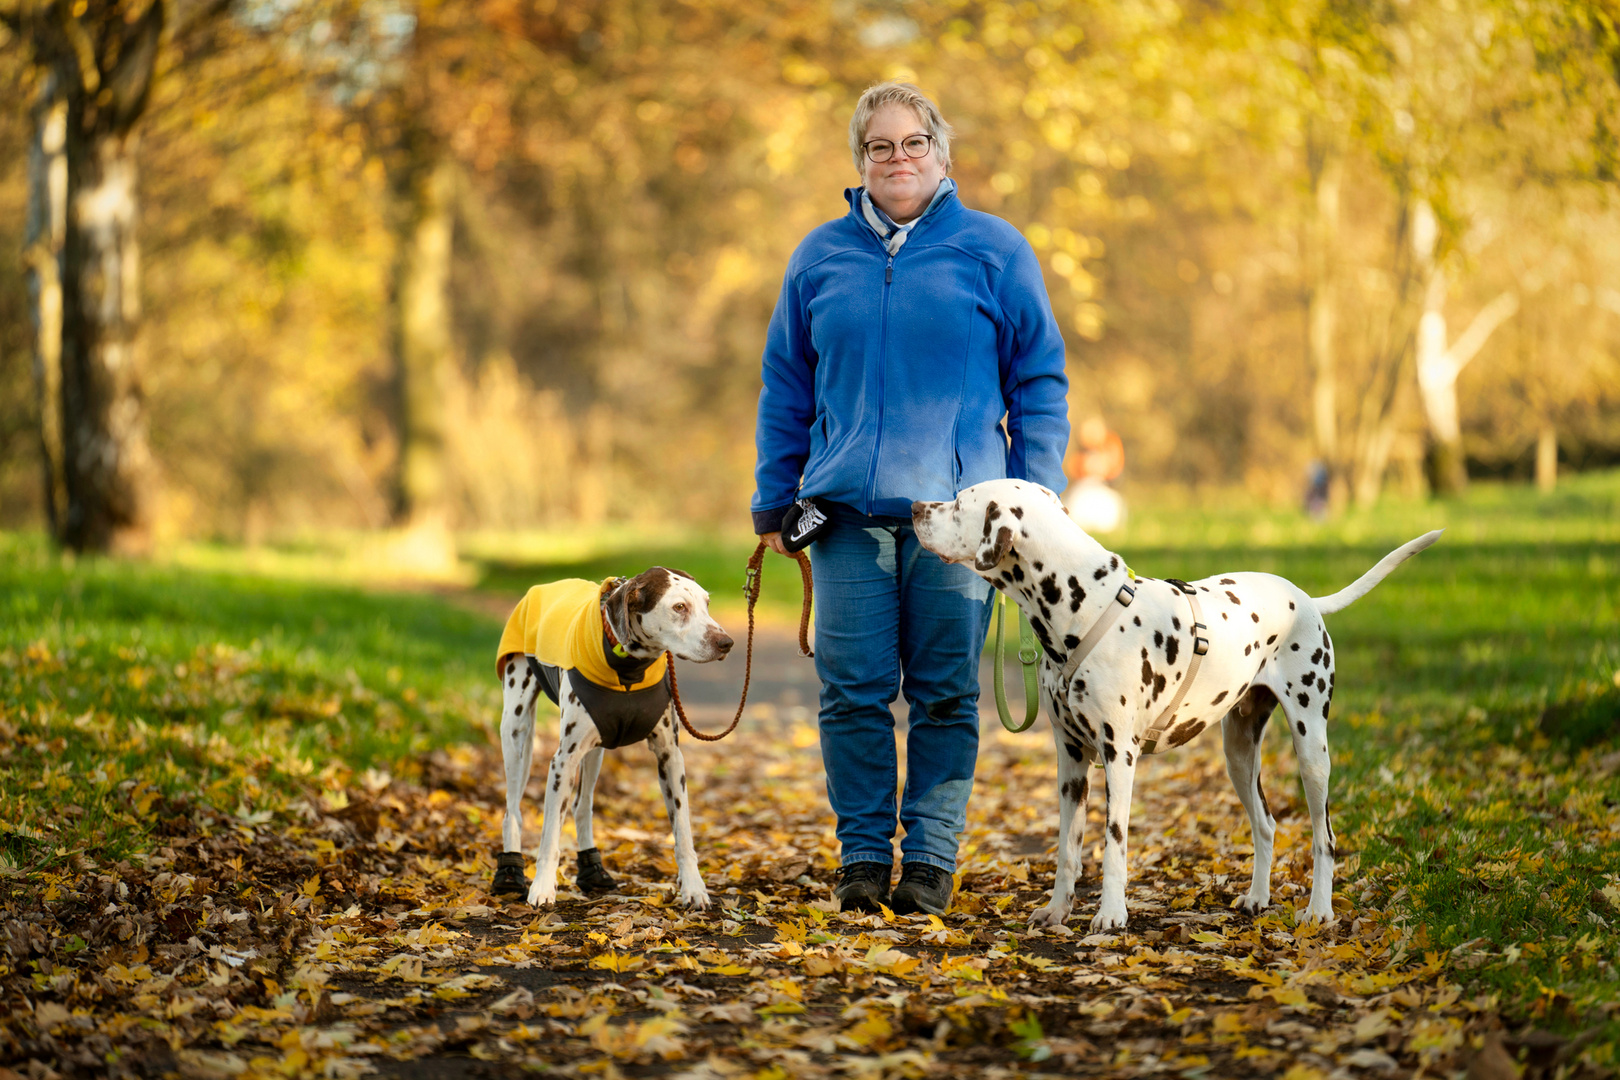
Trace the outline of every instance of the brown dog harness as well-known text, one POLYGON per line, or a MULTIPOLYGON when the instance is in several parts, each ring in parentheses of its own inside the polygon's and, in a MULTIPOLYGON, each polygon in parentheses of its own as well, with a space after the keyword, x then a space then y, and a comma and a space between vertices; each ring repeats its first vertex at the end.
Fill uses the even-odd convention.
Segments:
MULTIPOLYGON (((1175 711, 1185 698, 1210 645, 1195 588, 1180 579, 1165 579, 1186 597, 1191 608, 1193 644, 1187 672, 1171 701, 1142 735, 1141 754, 1151 754, 1173 718, 1175 711)), ((1127 569, 1130 579, 1121 586, 1112 602, 1070 654, 1061 671, 1060 682, 1065 685, 1071 681, 1083 661, 1135 600, 1135 576, 1127 569)))

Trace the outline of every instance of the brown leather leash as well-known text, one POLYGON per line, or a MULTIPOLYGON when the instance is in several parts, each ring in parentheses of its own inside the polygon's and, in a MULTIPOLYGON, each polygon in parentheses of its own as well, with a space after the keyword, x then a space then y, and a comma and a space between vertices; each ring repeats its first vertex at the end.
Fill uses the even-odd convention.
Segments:
MULTIPOLYGON (((736 713, 728 727, 718 734, 710 735, 698 731, 687 718, 679 694, 673 654, 666 652, 668 674, 675 709, 681 724, 691 736, 701 741, 712 742, 725 738, 736 728, 745 708, 751 676, 752 651, 755 633, 755 606, 760 592, 762 568, 767 546, 762 539, 748 562, 744 590, 747 599, 748 631, 744 684, 736 713)), ((799 630, 799 648, 801 657, 814 657, 808 639, 813 593, 813 580, 811 564, 804 551, 792 555, 799 563, 803 589, 803 601, 799 630)))

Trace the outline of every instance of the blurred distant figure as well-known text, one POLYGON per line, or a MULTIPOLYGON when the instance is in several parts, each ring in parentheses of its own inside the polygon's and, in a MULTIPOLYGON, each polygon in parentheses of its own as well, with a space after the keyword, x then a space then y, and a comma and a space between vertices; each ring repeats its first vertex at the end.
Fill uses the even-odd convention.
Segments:
POLYGON ((1329 489, 1329 470, 1326 463, 1318 458, 1309 464, 1307 471, 1307 486, 1304 498, 1304 508, 1307 514, 1316 521, 1324 520, 1328 515, 1330 502, 1329 489))
POLYGON ((1126 510, 1123 498, 1110 484, 1122 474, 1124 467, 1124 451, 1120 436, 1109 428, 1101 416, 1092 416, 1083 422, 1079 429, 1078 445, 1065 462, 1065 472, 1073 481, 1063 500, 1071 516, 1088 533, 1108 533, 1120 528, 1125 520, 1126 510))

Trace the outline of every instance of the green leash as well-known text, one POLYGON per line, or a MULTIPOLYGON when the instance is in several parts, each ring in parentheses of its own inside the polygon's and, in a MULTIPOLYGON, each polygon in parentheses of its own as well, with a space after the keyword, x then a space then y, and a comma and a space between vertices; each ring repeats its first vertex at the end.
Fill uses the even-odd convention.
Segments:
POLYGON ((994 656, 994 696, 1001 723, 1009 732, 1018 733, 1026 731, 1034 724, 1039 712, 1039 698, 1036 666, 1040 657, 1040 650, 1032 630, 1022 612, 1018 608, 1019 645, 1018 658, 1023 668, 1026 705, 1026 716, 1021 726, 1016 727, 1010 713, 1005 690, 1004 660, 1005 654, 1004 627, 1007 597, 998 593, 994 656))

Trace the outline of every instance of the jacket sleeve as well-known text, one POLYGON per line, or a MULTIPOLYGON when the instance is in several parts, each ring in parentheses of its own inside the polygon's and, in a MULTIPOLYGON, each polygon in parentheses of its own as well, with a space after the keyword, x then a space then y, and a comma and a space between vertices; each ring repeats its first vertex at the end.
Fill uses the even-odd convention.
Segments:
POLYGON ((815 355, 809 334, 808 301, 790 263, 776 307, 770 320, 762 362, 762 382, 756 428, 756 490, 750 503, 756 535, 780 530, 783 514, 796 498, 809 450, 811 425, 815 414, 814 389, 815 355))
POLYGON ((1022 238, 1002 274, 997 294, 1006 321, 999 339, 1001 388, 1006 409, 1009 443, 1008 476, 1038 483, 1061 495, 1066 484, 1062 464, 1069 440, 1065 344, 1054 317, 1039 264, 1033 251, 1022 238))

